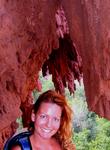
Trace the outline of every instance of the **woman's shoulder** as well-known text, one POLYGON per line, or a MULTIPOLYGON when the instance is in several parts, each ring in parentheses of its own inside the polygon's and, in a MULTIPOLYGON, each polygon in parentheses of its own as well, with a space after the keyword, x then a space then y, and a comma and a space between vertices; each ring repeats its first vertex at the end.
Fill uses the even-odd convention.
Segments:
POLYGON ((21 150, 21 147, 18 145, 17 145, 13 147, 12 146, 11 150, 21 150))
POLYGON ((9 150, 7 149, 16 150, 20 150, 23 149, 19 146, 23 145, 21 146, 24 148, 31 147, 30 140, 29 142, 29 137, 31 134, 31 133, 27 131, 25 132, 21 132, 17 134, 16 134, 13 136, 9 138, 4 147, 4 149, 9 150))

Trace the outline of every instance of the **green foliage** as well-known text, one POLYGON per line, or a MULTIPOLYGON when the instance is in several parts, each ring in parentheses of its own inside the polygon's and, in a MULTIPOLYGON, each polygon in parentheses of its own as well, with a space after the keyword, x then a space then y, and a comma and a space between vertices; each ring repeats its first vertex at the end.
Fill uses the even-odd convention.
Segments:
POLYGON ((41 82, 42 86, 42 91, 41 92, 37 92, 35 89, 33 92, 33 96, 35 100, 39 97, 40 94, 50 89, 54 89, 54 85, 52 81, 52 76, 50 75, 44 78, 45 77, 42 77, 41 71, 39 74, 39 78, 41 82))
POLYGON ((54 85, 52 81, 52 77, 53 76, 49 75, 48 76, 44 78, 44 76, 43 78, 40 72, 40 80, 42 84, 42 92, 44 92, 50 89, 54 89, 54 85))
POLYGON ((100 118, 98 116, 95 116, 96 119, 96 124, 95 124, 95 127, 92 129, 94 132, 91 132, 91 129, 84 129, 80 132, 79 133, 74 133, 73 140, 75 142, 77 149, 77 150, 110 150, 110 130, 109 129, 110 129, 110 122, 108 120, 100 118), (95 136, 93 136, 95 131, 95 136), (90 136, 91 136, 91 140, 90 140, 90 136), (92 138, 92 136, 95 138, 92 138))
POLYGON ((23 128, 22 120, 22 117, 19 117, 16 121, 19 125, 18 129, 16 130, 19 131, 23 128))
POLYGON ((85 148, 88 149, 88 140, 89 130, 85 129, 84 129, 79 133, 74 133, 73 140, 74 141, 76 145, 76 149, 79 150, 85 150, 85 148))

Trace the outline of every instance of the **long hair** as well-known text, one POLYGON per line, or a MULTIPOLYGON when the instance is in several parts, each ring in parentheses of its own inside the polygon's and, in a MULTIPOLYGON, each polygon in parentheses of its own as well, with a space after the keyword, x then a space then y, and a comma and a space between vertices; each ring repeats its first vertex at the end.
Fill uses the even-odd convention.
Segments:
MULTIPOLYGON (((70 140, 72 136, 72 111, 69 105, 68 104, 66 99, 65 96, 64 96, 60 94, 55 91, 51 90, 49 90, 45 92, 39 96, 33 107, 33 112, 36 114, 42 102, 45 102, 54 103, 60 106, 62 109, 61 121, 59 129, 55 135, 56 139, 59 141, 62 146, 63 149, 66 150, 71 150, 67 148, 66 148, 68 142, 68 140, 70 144, 70 140)), ((72 150, 74 150, 73 148, 72 150)))

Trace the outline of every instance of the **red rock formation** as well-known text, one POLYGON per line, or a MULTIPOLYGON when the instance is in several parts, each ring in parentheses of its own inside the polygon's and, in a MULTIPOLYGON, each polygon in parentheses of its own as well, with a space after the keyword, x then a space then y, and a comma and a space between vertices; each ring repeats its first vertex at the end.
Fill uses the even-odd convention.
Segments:
POLYGON ((67 4, 66 0, 62 0, 62 4, 65 11, 66 16, 68 20, 71 36, 78 49, 81 53, 83 64, 83 68, 84 84, 87 101, 89 109, 90 110, 95 112, 101 116, 106 118, 110 120, 110 67, 110 14, 110 1, 108 0, 96 1, 98 0, 69 0, 67 4))
MULTIPOLYGON (((23 112, 25 112, 26 110, 25 106, 30 106, 28 109, 31 109, 31 102, 28 96, 32 89, 36 87, 36 81, 38 77, 38 73, 44 63, 48 58, 53 49, 59 49, 59 44, 58 37, 56 33, 56 27, 55 14, 57 9, 59 5, 59 1, 55 0, 49 0, 51 1, 43 0, 40 1, 36 0, 24 0, 20 1, 16 0, 13 1, 9 0, 1 0, 0 3, 0 125, 0 149, 3 145, 3 142, 13 133, 15 132, 16 126, 15 119, 21 115, 20 105, 23 112)), ((101 116, 105 117, 110 119, 110 108, 109 110, 110 102, 110 91, 109 93, 110 85, 110 42, 110 0, 100 0, 102 1, 94 0, 62 0, 61 2, 64 9, 67 20, 69 26, 70 36, 74 43, 77 50, 82 56, 83 65, 84 83, 88 106, 90 110, 94 111, 101 116)))
MULTIPOLYGON (((55 14, 57 6, 57 1, 48 1, 50 2, 44 1, 22 0, 22 2, 17 0, 12 1, 2 0, 0 3, 0 65, 0 121, 1 125, 0 126, 0 147, 2 147, 3 141, 5 141, 8 136, 14 132, 12 126, 17 118, 21 115, 20 105, 25 103, 27 107, 26 101, 29 93, 36 85, 34 76, 36 75, 38 79, 38 73, 41 68, 43 63, 54 48, 58 48, 58 39, 56 33, 56 27, 55 14)), ((22 105, 22 109, 25 113, 25 105, 22 105)))
POLYGON ((44 62, 44 64, 42 68, 43 74, 43 76, 47 75, 47 71, 48 72, 51 74, 52 74, 52 81, 54 82, 55 90, 63 94, 65 93, 65 88, 68 87, 70 94, 74 94, 74 90, 76 89, 75 85, 74 80, 78 80, 80 83, 80 80, 82 76, 82 64, 81 59, 75 47, 74 46, 69 34, 65 34, 64 33, 63 38, 59 38, 59 47, 58 49, 54 49, 50 55, 48 60, 44 62))
POLYGON ((75 85, 74 80, 78 80, 80 83, 80 80, 82 76, 82 60, 73 42, 70 37, 68 24, 63 8, 60 6, 57 11, 55 15, 56 21, 57 30, 56 31, 59 38, 59 48, 57 49, 53 49, 51 55, 50 53, 49 57, 44 63, 42 67, 43 76, 45 76, 48 74, 46 73, 52 74, 52 80, 54 84, 56 91, 57 91, 63 94, 65 93, 65 88, 68 87, 70 94, 74 94, 74 90, 76 89, 75 85))

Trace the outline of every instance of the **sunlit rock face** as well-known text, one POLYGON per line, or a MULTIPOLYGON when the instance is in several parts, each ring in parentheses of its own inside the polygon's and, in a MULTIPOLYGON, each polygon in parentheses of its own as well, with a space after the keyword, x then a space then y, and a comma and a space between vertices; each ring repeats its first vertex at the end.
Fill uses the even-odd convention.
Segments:
POLYGON ((64 8, 66 16, 67 16, 69 25, 69 29, 71 34, 71 36, 77 48, 81 53, 83 64, 84 88, 85 87, 86 96, 89 109, 95 112, 101 116, 110 119, 110 14, 110 1, 108 0, 101 0, 103 1, 97 0, 69 0, 67 3, 66 0, 62 0, 62 4, 64 8))
MULTIPOLYGON (((57 6, 57 1, 52 1, 24 0, 20 1, 16 0, 12 1, 2 0, 0 2, 0 125, 0 147, 2 147, 3 141, 5 141, 7 137, 15 131, 16 126, 15 122, 16 118, 21 115, 20 105, 23 104, 28 105, 31 104, 31 100, 28 100, 28 96, 32 90, 36 87, 38 90, 39 86, 37 81, 38 73, 41 68, 43 63, 51 52, 53 48, 58 48, 58 38, 56 32, 56 27, 55 14, 57 6), (27 100, 28 104, 24 102, 27 100)), ((22 110, 24 105, 23 105, 22 110)))
POLYGON ((82 77, 82 60, 80 55, 77 49, 70 36, 70 34, 67 20, 64 11, 61 5, 57 10, 55 14, 56 21, 56 25, 57 29, 56 32, 59 39, 59 46, 57 49, 53 49, 47 60, 44 63, 42 67, 42 72, 43 76, 46 76, 48 73, 52 75, 52 80, 54 84, 56 91, 62 93, 60 94, 65 94, 65 88, 68 88, 70 93, 70 94, 74 94, 75 89, 76 91, 76 86, 74 81, 77 80, 78 80, 80 84, 80 81, 82 77))
MULTIPOLYGON (((58 9, 60 5, 58 0, 32 0, 24 0, 20 1, 16 0, 1 0, 0 3, 0 149, 3 145, 3 142, 12 134, 14 133, 17 126, 15 122, 16 118, 20 116, 23 111, 24 115, 27 109, 29 113, 33 102, 30 96, 33 89, 41 90, 40 82, 38 80, 38 73, 42 67, 49 57, 52 51, 59 48, 59 37, 57 33, 56 22, 55 14, 58 9)), ((70 36, 77 50, 81 55, 83 63, 83 69, 84 83, 88 106, 90 110, 94 111, 101 116, 105 117, 110 119, 110 102, 109 104, 110 96, 110 91, 109 93, 110 85, 110 19, 110 1, 108 0, 62 0, 61 3, 64 10, 65 14, 68 24, 70 36)))

